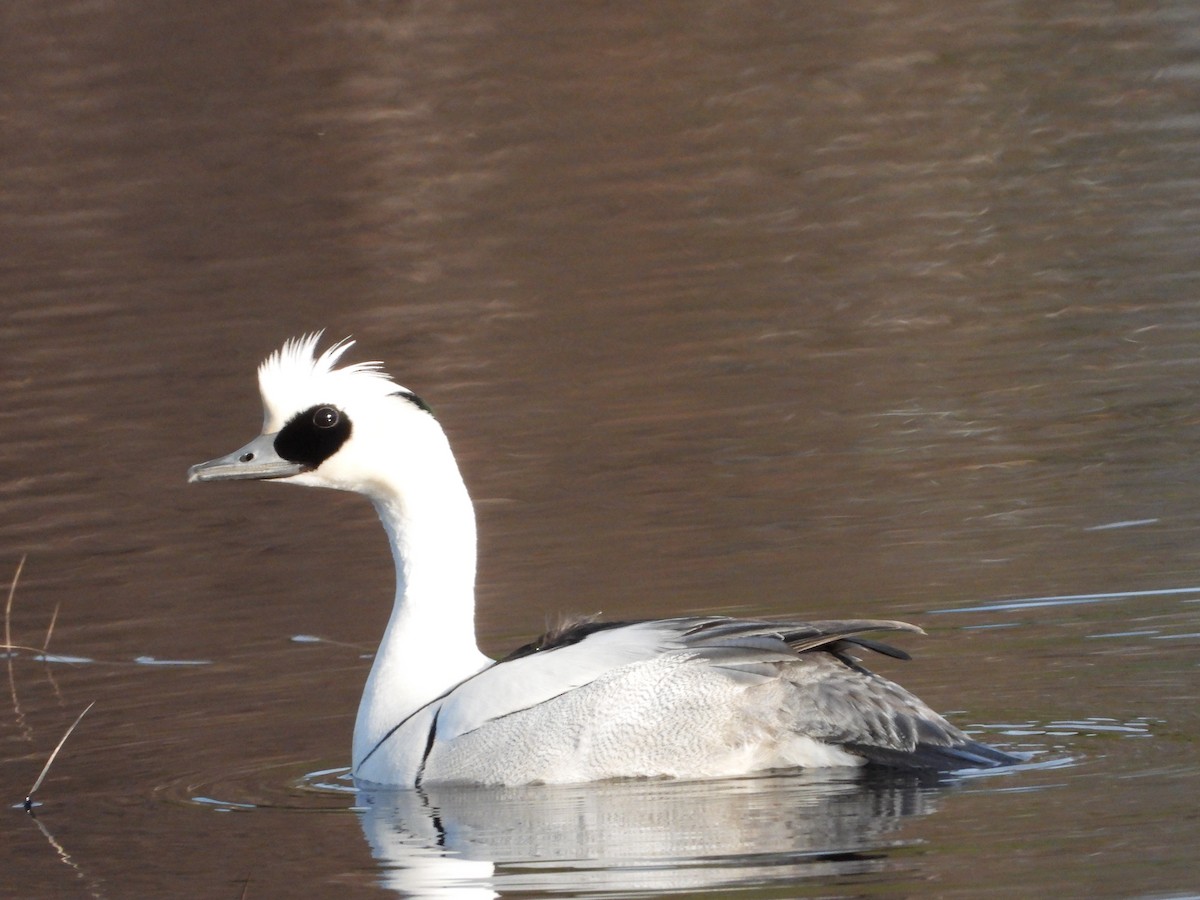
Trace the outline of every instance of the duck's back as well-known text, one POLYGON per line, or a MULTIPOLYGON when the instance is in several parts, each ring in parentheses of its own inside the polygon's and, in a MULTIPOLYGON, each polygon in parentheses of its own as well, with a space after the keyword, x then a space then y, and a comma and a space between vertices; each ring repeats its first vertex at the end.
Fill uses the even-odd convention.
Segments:
POLYGON ((420 744, 419 782, 470 782, 503 784, 577 782, 618 777, 663 776, 694 778, 743 774, 772 768, 858 765, 869 762, 949 769, 1018 761, 976 743, 903 688, 862 668, 847 652, 861 645, 902 657, 900 652, 855 636, 867 628, 911 629, 896 622, 766 623, 717 618, 694 618, 611 626, 597 624, 566 637, 534 643, 461 686, 420 717, 383 757, 408 745, 411 759, 420 744))

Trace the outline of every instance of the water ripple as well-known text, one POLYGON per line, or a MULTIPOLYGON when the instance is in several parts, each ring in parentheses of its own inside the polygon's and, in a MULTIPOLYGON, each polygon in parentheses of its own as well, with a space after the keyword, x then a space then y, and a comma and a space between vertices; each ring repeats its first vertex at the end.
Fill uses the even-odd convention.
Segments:
POLYGON ((1087 604, 1134 598, 1168 596, 1187 594, 1200 594, 1200 587, 1186 587, 1162 589, 1036 597, 1019 599, 969 606, 928 610, 928 614, 954 614, 1012 610, 1032 608, 1087 604))

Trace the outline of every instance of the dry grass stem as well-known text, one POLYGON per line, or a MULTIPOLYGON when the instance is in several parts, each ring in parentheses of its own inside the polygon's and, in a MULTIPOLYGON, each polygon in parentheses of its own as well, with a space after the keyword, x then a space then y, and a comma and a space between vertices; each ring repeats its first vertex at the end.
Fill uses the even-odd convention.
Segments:
POLYGON ((24 804, 26 811, 32 811, 32 797, 41 785, 51 766, 68 738, 91 708, 96 704, 93 700, 79 715, 71 726, 66 731, 47 760, 26 798, 24 804))
POLYGON ((23 554, 18 564, 9 588, 5 610, 4 623, 5 645, 7 647, 12 645, 11 634, 11 612, 16 590, 27 556, 23 554))
POLYGON ((47 654, 49 645, 57 619, 60 609, 61 604, 57 602, 51 618, 43 645, 42 652, 44 656, 47 654))

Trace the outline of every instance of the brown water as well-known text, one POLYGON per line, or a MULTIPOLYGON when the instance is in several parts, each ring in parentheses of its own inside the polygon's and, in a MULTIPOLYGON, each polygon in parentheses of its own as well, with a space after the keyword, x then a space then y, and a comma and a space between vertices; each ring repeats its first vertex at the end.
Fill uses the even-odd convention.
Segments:
POLYGON ((0 818, 0 895, 18 897, 368 897, 402 891, 458 896, 623 895, 1184 897, 1199 891, 1200 483, 1197 466, 1200 311, 1200 13, 1193 3, 787 3, 116 3, 7 0, 0 9, 0 565, 7 581, 27 554, 8 622, 14 643, 48 650, 9 657, 0 744, 7 813, 0 818), (825 772, 700 784, 647 783, 358 797, 344 781, 353 711, 393 590, 384 535, 360 498, 252 485, 185 486, 186 466, 242 445, 260 422, 253 367, 285 337, 322 326, 432 401, 454 442, 481 516, 480 637, 499 653, 565 611, 627 616, 703 611, 913 619, 932 634, 905 644, 918 659, 881 667, 987 740, 1036 754, 1032 769, 943 787, 825 772), (81 708, 95 702, 39 789, 36 821, 18 808, 46 757, 81 708))

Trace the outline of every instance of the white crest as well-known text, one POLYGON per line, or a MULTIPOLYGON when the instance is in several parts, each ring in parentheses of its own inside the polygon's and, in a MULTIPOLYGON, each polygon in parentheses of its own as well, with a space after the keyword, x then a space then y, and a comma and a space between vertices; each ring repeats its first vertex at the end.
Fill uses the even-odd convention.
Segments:
POLYGON ((382 371, 382 362, 371 361, 335 368, 338 361, 355 343, 351 338, 346 338, 330 346, 317 356, 316 349, 324 331, 317 331, 287 341, 261 364, 258 371, 259 384, 264 410, 264 433, 276 432, 296 413, 320 403, 341 404, 349 397, 381 397, 403 389, 382 371))

